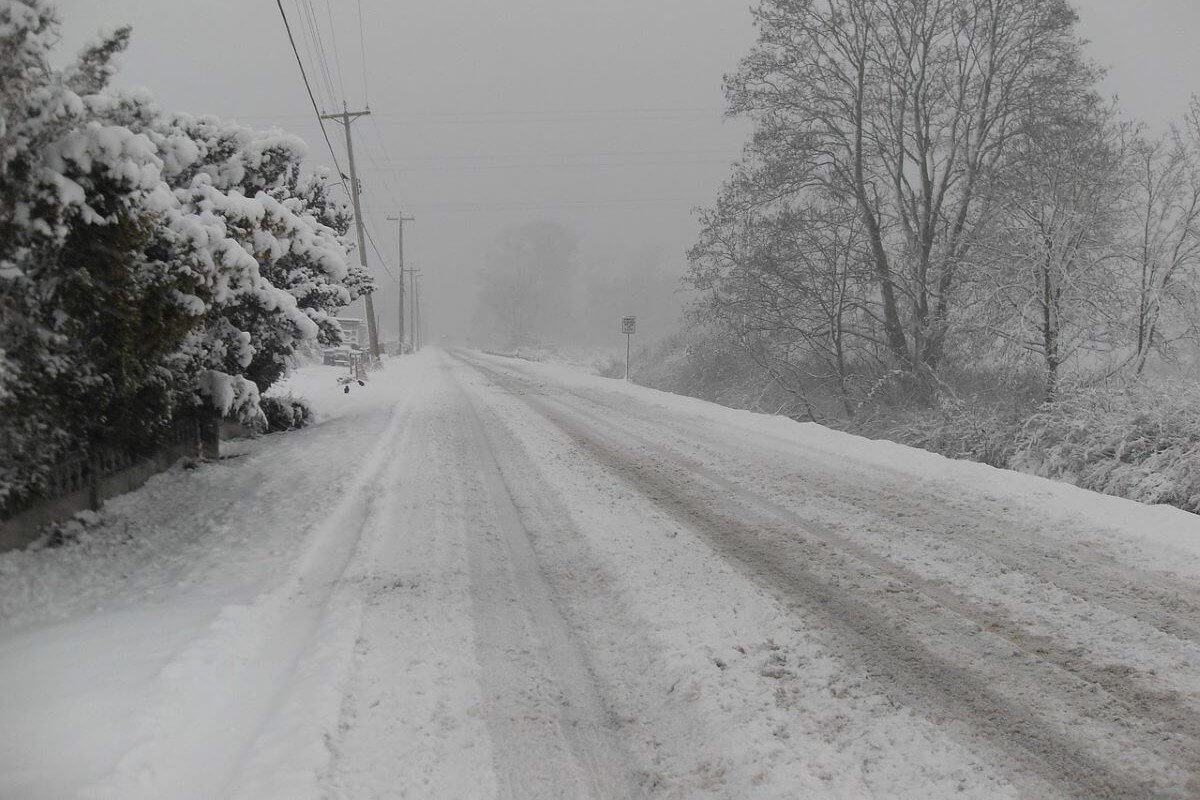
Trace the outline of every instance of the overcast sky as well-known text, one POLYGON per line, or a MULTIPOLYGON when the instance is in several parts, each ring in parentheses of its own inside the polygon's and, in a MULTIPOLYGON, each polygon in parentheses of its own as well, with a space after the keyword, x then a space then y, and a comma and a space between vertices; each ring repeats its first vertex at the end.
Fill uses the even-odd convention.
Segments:
MULTIPOLYGON (((361 0, 362 29, 356 0, 283 0, 321 104, 344 94, 353 109, 369 103, 373 115, 353 126, 369 230, 394 271, 397 233, 386 217, 401 208, 418 219, 406 229, 407 262, 426 271, 427 318, 436 331, 456 333, 472 309, 475 273, 490 240, 505 227, 539 219, 557 220, 581 235, 581 260, 598 268, 648 245, 659 244, 684 267, 684 253, 695 238, 694 206, 709 204, 748 132, 744 123, 724 120, 721 80, 754 40, 747 0, 433 0, 423 3, 361 0), (309 9, 320 28, 330 74, 328 85, 304 33, 309 9)), ((73 50, 102 27, 132 24, 135 32, 118 84, 147 86, 167 109, 228 116, 255 126, 278 126, 305 137, 314 160, 330 163, 273 0, 61 0, 65 50, 73 50)), ((1094 59, 1110 68, 1106 89, 1119 95, 1126 113, 1160 127, 1182 114, 1191 93, 1200 92, 1200 0, 1076 0, 1094 59)), ((378 309, 385 329, 395 330, 395 285, 369 256, 382 294, 378 309)), ((339 159, 345 160, 341 128, 329 127, 339 159)))

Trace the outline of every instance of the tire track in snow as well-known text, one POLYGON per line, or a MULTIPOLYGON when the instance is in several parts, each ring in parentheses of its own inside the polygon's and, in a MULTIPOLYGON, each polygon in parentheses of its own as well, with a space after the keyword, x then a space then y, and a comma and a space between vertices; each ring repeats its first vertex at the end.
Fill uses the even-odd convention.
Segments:
MULTIPOLYGON (((1067 594, 1055 618, 1030 613, 1019 597, 1013 609, 1003 609, 967 581, 960 588, 942 578, 923 578, 866 544, 854 543, 825 526, 746 487, 748 479, 738 474, 736 483, 705 468, 683 450, 703 451, 711 462, 734 464, 727 449, 718 452, 711 441, 678 435, 682 422, 652 418, 630 403, 609 405, 580 392, 563 389, 563 393, 606 416, 589 415, 593 422, 627 433, 662 456, 707 476, 729 492, 749 494, 780 517, 819 532, 820 536, 974 621, 986 631, 1007 638, 1016 650, 1057 666, 1105 690, 1124 715, 1138 718, 1149 736, 1161 740, 1157 748, 1175 752, 1180 763, 1200 764, 1200 685, 1195 678, 1200 629, 1193 621, 1200 613, 1187 597, 1200 595, 1194 588, 1135 568, 1121 572, 1111 557, 1062 548, 1033 536, 1014 535, 998 518, 954 508, 935 496, 917 500, 928 491, 905 476, 904 486, 889 485, 886 491, 863 484, 861 476, 832 488, 814 465, 801 488, 791 485, 777 489, 777 494, 800 493, 810 502, 815 491, 823 504, 831 503, 882 527, 885 549, 916 525, 921 534, 938 536, 966 556, 986 555, 1005 571, 1033 579, 1042 592, 1067 594), (1108 611, 1119 629, 1104 629, 1099 639, 1077 629, 1074 617, 1096 628, 1095 611, 1108 611), (1158 661, 1138 657, 1134 666, 1128 660, 1131 647, 1158 661), (671 429, 672 446, 666 447, 651 439, 661 440, 665 428, 671 429), (898 524, 888 515, 899 507, 902 520, 898 524), (813 486, 812 479, 824 479, 823 485, 813 486), (872 509, 882 499, 888 505, 872 509), (901 492, 912 489, 911 499, 901 492)), ((815 464, 801 454, 767 442, 780 456, 776 473, 794 478, 794 465, 782 456, 815 464)), ((574 413, 586 413, 573 404, 574 413)), ((780 480, 759 474, 759 479, 780 480)))
POLYGON ((531 543, 531 532, 568 522, 548 517, 544 503, 535 496, 533 504, 519 506, 511 482, 524 466, 514 456, 520 444, 501 440, 495 427, 483 424, 483 413, 460 387, 463 419, 481 481, 494 514, 495 528, 478 532, 471 546, 470 567, 483 685, 491 701, 487 710, 503 797, 521 800, 571 798, 626 798, 635 796, 632 761, 616 739, 616 725, 597 689, 596 679, 561 612, 531 543))
POLYGON ((353 668, 343 688, 338 724, 328 743, 334 757, 321 780, 323 800, 383 798, 488 798, 497 794, 491 739, 482 716, 468 567, 468 542, 476 535, 486 510, 479 501, 470 450, 463 436, 463 420, 453 412, 458 401, 445 382, 423 369, 419 374, 421 396, 404 449, 396 452, 374 535, 348 576, 362 601, 362 616, 355 632, 353 668))
MULTIPOLYGON (((795 530, 778 530, 778 521, 763 517, 759 499, 726 482, 716 494, 733 493, 744 507, 760 506, 756 524, 743 523, 745 514, 718 508, 710 492, 696 491, 690 469, 674 475, 662 464, 677 461, 678 453, 660 453, 660 462, 630 457, 630 444, 599 433, 595 417, 587 425, 563 417, 563 411, 578 418, 581 412, 527 393, 525 385, 512 386, 512 378, 471 361, 467 362, 527 402, 634 487, 698 531, 719 551, 810 611, 824 615, 854 641, 860 653, 912 707, 944 706, 946 716, 972 727, 974 738, 1011 755, 1010 768, 1018 773, 1031 764, 1062 793, 1083 797, 1189 796, 1192 789, 1182 787, 1195 777, 1195 751, 1169 742, 1164 747, 1146 739, 1155 732, 1119 719, 1128 709, 1113 706, 1107 697, 1096 697, 1085 684, 1041 671, 1045 686, 1055 687, 1055 695, 1043 700, 1051 715, 1036 707, 1027 676, 1015 674, 1038 663, 996 668, 997 657, 973 644, 949 658, 928 649, 911 629, 914 620, 945 614, 945 609, 912 590, 894 592, 872 575, 838 553, 814 537, 786 540, 795 530), (1091 752, 1069 728, 1072 719, 1090 724, 1095 731, 1107 730, 1117 745, 1098 744, 1099 753, 1091 752), (886 606, 906 612, 902 619, 866 599, 873 591, 888 600, 886 606), (1135 756, 1125 752, 1130 735, 1141 740, 1135 756), (1017 698, 1015 702, 993 689, 999 685, 1017 698), (1056 725, 1047 717, 1057 715, 1056 725)), ((989 639, 953 619, 942 621, 960 635, 955 640, 989 639)), ((611 419, 599 420, 607 432, 614 429, 611 419)), ((922 632, 927 637, 945 633, 935 629, 922 632)), ((769 518, 784 509, 767 508, 769 518)), ((647 445, 635 437, 633 447, 647 445)))
POLYGON ((695 533, 639 495, 542 416, 468 366, 459 366, 474 392, 519 443, 558 502, 551 513, 572 520, 573 528, 540 532, 534 543, 575 627, 585 639, 625 739, 647 766, 642 784, 650 795, 677 798, 932 796, 1017 797, 1013 785, 977 756, 873 687, 861 669, 832 652, 816 624, 795 616, 792 608, 718 556, 695 533))
POLYGON ((131 800, 228 796, 237 789, 230 785, 244 761, 259 752, 255 742, 289 695, 290 683, 305 651, 312 645, 337 582, 351 560, 380 491, 379 480, 386 467, 388 455, 410 420, 409 407, 403 398, 393 406, 385 431, 365 459, 357 480, 345 498, 320 522, 316 523, 290 573, 247 605, 226 606, 205 632, 164 666, 151 690, 151 698, 138 721, 137 743, 122 757, 110 775, 79 792, 82 798, 131 800), (197 752, 218 757, 214 762, 196 763, 197 752))
MULTIPOLYGON (((1068 593, 1103 606, 1151 626, 1167 635, 1200 643, 1200 589, 1193 583, 1118 562, 1108 554, 1088 549, 1074 549, 1067 556, 1037 535, 1011 529, 1002 518, 977 507, 965 508, 949 505, 947 498, 936 496, 903 472, 880 465, 871 471, 891 475, 895 482, 888 485, 889 501, 900 502, 911 496, 906 516, 924 520, 929 533, 941 533, 952 542, 969 533, 973 547, 1015 570, 1038 577, 1068 593)), ((831 486, 820 471, 829 472, 831 464, 818 462, 800 448, 787 447, 755 430, 740 427, 737 432, 757 441, 761 451, 772 452, 792 465, 801 460, 808 468, 805 489, 820 492, 825 499, 843 503, 849 500, 855 510, 878 514, 873 508, 883 493, 878 483, 866 487, 853 480, 841 480, 831 486)), ((627 397, 615 392, 586 392, 557 384, 553 389, 607 413, 630 418, 658 432, 670 434, 677 442, 728 458, 729 454, 696 437, 689 423, 663 415, 647 414, 627 397)), ((518 365, 507 365, 513 372, 497 373, 509 379, 541 385, 541 380, 522 371, 518 365)), ((481 369, 495 370, 470 358, 472 364, 481 369)))
MULTIPOLYGON (((1028 632, 1024 623, 995 608, 985 608, 973 599, 964 597, 943 581, 925 578, 905 567, 831 530, 828 526, 802 515, 759 493, 731 481, 676 450, 655 444, 642 435, 607 418, 551 401, 559 408, 589 421, 597 428, 623 433, 627 439, 709 482, 718 491, 736 497, 826 541, 881 573, 886 574, 991 633, 1002 636, 1026 656, 1049 662, 1087 682, 1104 688, 1124 713, 1136 716, 1165 742, 1175 741, 1174 748, 1200 761, 1200 714, 1176 691, 1151 688, 1133 679, 1138 670, 1115 663, 1100 663, 1086 657, 1079 646, 1072 647, 1028 632)), ((1173 657, 1195 657, 1197 651, 1185 643, 1184 652, 1174 651, 1173 657)))
POLYGON ((408 450, 416 428, 412 389, 396 407, 403 419, 395 430, 390 424, 364 458, 364 468, 349 497, 339 506, 359 509, 352 520, 344 520, 347 531, 356 531, 355 535, 308 550, 304 571, 311 586, 299 597, 321 611, 310 622, 308 638, 292 664, 285 683, 277 687, 272 713, 260 723, 255 741, 246 752, 222 796, 231 800, 263 800, 270 797, 291 800, 325 800, 326 795, 319 782, 327 774, 337 753, 331 741, 344 709, 344 689, 352 669, 363 611, 361 574, 386 520, 383 499, 395 487, 399 461, 394 455, 408 450))
MULTIPOLYGON (((840 634, 851 633, 860 657, 911 708, 938 709, 931 715, 965 723, 976 729, 974 738, 1017 757, 1009 766, 1017 780, 1030 762, 1042 761, 1041 776, 1070 795, 1083 798, 1114 797, 1191 796, 1189 791, 1171 789, 1181 779, 1153 746, 1142 754, 1152 767, 1136 777, 1111 769, 1109 764, 1122 759, 1130 767, 1125 744, 1094 755, 1068 733, 1069 725, 1034 708, 1027 676, 1014 680, 1009 669, 988 669, 985 662, 999 655, 981 649, 962 662, 927 649, 920 638, 949 630, 961 638, 977 633, 973 625, 931 624, 915 636, 908 629, 917 617, 933 618, 940 610, 961 616, 956 608, 923 603, 922 593, 909 598, 912 588, 896 589, 857 567, 836 552, 821 552, 821 541, 784 541, 796 533, 795 529, 780 529, 761 519, 746 525, 743 515, 719 511, 695 493, 643 464, 630 465, 621 449, 597 445, 597 437, 547 413, 548 417, 642 493, 702 535, 721 554, 749 568, 752 575, 803 606, 806 611, 825 615, 840 634), (888 605, 906 607, 901 614, 888 614, 861 595, 887 596, 888 605)), ((1084 706, 1083 723, 1108 729, 1126 708, 1110 708, 1081 682, 1070 685, 1052 678, 1040 687, 1053 689, 1053 696, 1040 698, 1050 707, 1066 698, 1061 714, 1073 706, 1084 706)), ((1116 737, 1127 741, 1130 726, 1119 724, 1116 737)), ((1157 731, 1135 731, 1143 740, 1157 731)))
MULTIPOLYGON (((931 493, 909 476, 897 474, 893 482, 881 487, 843 478, 834 483, 820 471, 831 468, 798 451, 783 451, 775 445, 781 463, 803 461, 807 471, 802 477, 805 490, 860 513, 868 513, 885 522, 890 519, 877 507, 881 499, 887 503, 886 511, 903 514, 910 523, 920 524, 922 533, 938 535, 954 545, 969 537, 972 548, 1013 570, 1037 577, 1067 593, 1137 620, 1168 636, 1200 644, 1200 589, 1191 583, 1118 562, 1109 555, 1080 547, 1067 551, 1053 540, 1012 527, 1011 522, 985 508, 959 506, 931 493)), ((655 425, 648 416, 630 411, 626 414, 644 425, 655 425)), ((677 442, 695 443, 695 439, 678 433, 677 442)), ((593 403, 604 411, 618 411, 618 407, 593 403)), ((711 455, 717 450, 706 442, 699 445, 711 455)), ((572 394, 586 401, 586 395, 572 394)))
MULTIPOLYGON (((748 477, 738 475, 739 462, 701 438, 673 433, 683 425, 668 418, 666 426, 627 403, 617 408, 568 389, 564 393, 605 415, 597 416, 573 404, 563 406, 608 430, 618 429, 663 457, 705 477, 724 491, 745 495, 780 517, 819 533, 822 538, 973 620, 988 631, 1008 638, 1017 649, 1057 665, 1109 691, 1128 713, 1141 718, 1170 740, 1184 739, 1176 745, 1200 754, 1200 713, 1196 706, 1198 683, 1176 669, 1174 688, 1164 685, 1164 677, 1147 665, 1143 670, 1124 666, 1130 636, 1163 663, 1197 663, 1200 629, 1189 620, 1189 603, 1169 586, 1160 589, 1143 582, 1161 578, 1133 569, 1121 574, 1106 559, 1071 550, 1065 554, 1034 538, 1004 533, 997 518, 987 523, 998 535, 981 534, 972 527, 978 517, 945 506, 942 500, 906 500, 897 487, 871 490, 859 480, 838 483, 836 490, 828 485, 812 486, 811 479, 822 477, 815 465, 801 490, 793 485, 775 487, 780 499, 800 491, 810 503, 814 491, 822 504, 833 505, 886 530, 887 541, 857 543, 753 488, 778 480, 762 473, 748 477), (1102 641, 1078 635, 1063 606, 1054 622, 1059 635, 1034 633, 1020 602, 1006 613, 999 611, 993 598, 982 597, 972 583, 957 588, 943 577, 925 578, 892 560, 886 551, 895 546, 895 538, 909 536, 913 527, 926 536, 938 536, 967 558, 982 553, 1004 570, 1034 579, 1041 590, 1066 594, 1073 612, 1091 623, 1097 606, 1111 614, 1114 621, 1134 620, 1150 629, 1113 631, 1102 641), (714 472, 683 451, 703 451, 718 463, 731 463, 736 481, 714 472), (664 427, 672 429, 670 447, 660 444, 664 427), (891 520, 899 504, 903 526, 891 520), (840 497, 852 493, 851 505, 840 497)), ((791 476, 795 465, 781 458, 775 472, 791 476)), ((508 375, 475 365, 506 378, 529 381, 522 373, 508 375)), ((906 478, 915 498, 926 493, 906 478)), ((809 463, 809 459, 789 452, 796 459, 809 463)), ((769 449, 783 453, 777 443, 769 449)))

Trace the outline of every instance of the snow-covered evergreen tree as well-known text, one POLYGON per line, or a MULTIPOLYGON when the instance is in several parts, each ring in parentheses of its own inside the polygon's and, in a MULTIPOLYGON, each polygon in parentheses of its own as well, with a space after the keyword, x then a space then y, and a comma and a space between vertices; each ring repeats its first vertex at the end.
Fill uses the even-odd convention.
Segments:
POLYGON ((105 123, 101 111, 112 101, 101 92, 111 75, 113 56, 123 48, 129 34, 126 28, 84 49, 74 65, 58 73, 46 61, 58 24, 49 8, 32 0, 0 3, 0 352, 0 500, 38 488, 48 466, 69 448, 151 441, 190 390, 188 374, 179 368, 177 351, 197 317, 195 309, 177 300, 192 282, 192 271, 178 254, 162 223, 162 213, 172 202, 161 179, 161 164, 152 141, 122 126, 105 123))
POLYGON ((57 19, 44 0, 0 0, 0 512, 11 499, 38 491, 48 467, 66 452, 104 444, 126 448, 152 445, 157 432, 177 416, 200 408, 246 420, 261 420, 259 393, 284 374, 299 343, 337 337, 332 315, 369 285, 369 278, 347 267, 346 208, 330 197, 322 175, 303 175, 304 142, 278 131, 258 132, 214 118, 163 113, 144 91, 110 90, 116 55, 127 45, 129 29, 121 29, 85 48, 69 68, 54 70, 48 58, 57 36, 57 19))
POLYGON ((202 351, 209 368, 229 376, 229 380, 213 375, 215 396, 250 417, 257 411, 254 396, 282 377, 301 342, 318 338, 335 342, 338 334, 332 317, 366 288, 362 276, 348 268, 346 231, 349 219, 343 205, 331 198, 320 174, 305 177, 300 169, 307 149, 298 138, 275 131, 256 131, 211 117, 177 115, 162 115, 150 123, 149 135, 165 143, 184 137, 194 145, 193 159, 180 159, 164 174, 184 209, 222 221, 227 233, 253 259, 235 266, 214 299, 202 351))

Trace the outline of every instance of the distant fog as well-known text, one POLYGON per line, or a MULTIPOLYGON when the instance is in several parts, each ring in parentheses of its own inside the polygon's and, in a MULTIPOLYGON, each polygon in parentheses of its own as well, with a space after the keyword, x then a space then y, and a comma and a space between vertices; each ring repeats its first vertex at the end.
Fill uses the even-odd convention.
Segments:
POLYGON ((497 346, 620 344, 620 318, 634 314, 639 320, 638 336, 643 343, 657 341, 678 328, 688 295, 682 290, 683 256, 656 245, 624 246, 616 242, 607 252, 582 252, 578 234, 558 222, 540 221, 509 227, 495 237, 476 276, 475 303, 468 334, 472 342, 497 346))

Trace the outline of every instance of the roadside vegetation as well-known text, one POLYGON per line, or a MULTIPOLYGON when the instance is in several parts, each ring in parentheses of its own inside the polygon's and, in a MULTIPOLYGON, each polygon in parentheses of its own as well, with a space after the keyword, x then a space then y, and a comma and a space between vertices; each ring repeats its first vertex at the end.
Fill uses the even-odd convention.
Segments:
POLYGON ((974 1, 885 3, 861 0, 820 3, 766 0, 754 11, 760 39, 725 82, 730 113, 751 119, 756 131, 714 204, 702 213, 703 232, 691 253, 686 283, 700 294, 684 331, 645 355, 636 379, 652 386, 912 444, 952 456, 1020 469, 1138 500, 1200 510, 1200 400, 1187 379, 1196 350, 1200 256, 1200 104, 1194 104, 1165 135, 1152 134, 1098 92, 1099 68, 1088 61, 1074 10, 1066 0, 1031 3, 974 1))
POLYGON ((257 131, 213 117, 196 117, 162 109, 144 92, 111 89, 116 58, 130 39, 125 27, 89 45, 64 69, 53 66, 59 25, 53 9, 41 0, 0 3, 0 513, 44 491, 50 468, 68 454, 85 456, 96 448, 146 451, 182 417, 228 418, 260 426, 301 424, 306 416, 293 405, 261 402, 266 390, 284 376, 301 347, 341 341, 335 312, 371 287, 369 277, 348 263, 346 233, 351 218, 344 204, 332 198, 330 176, 303 171, 304 142, 279 130, 257 131))

